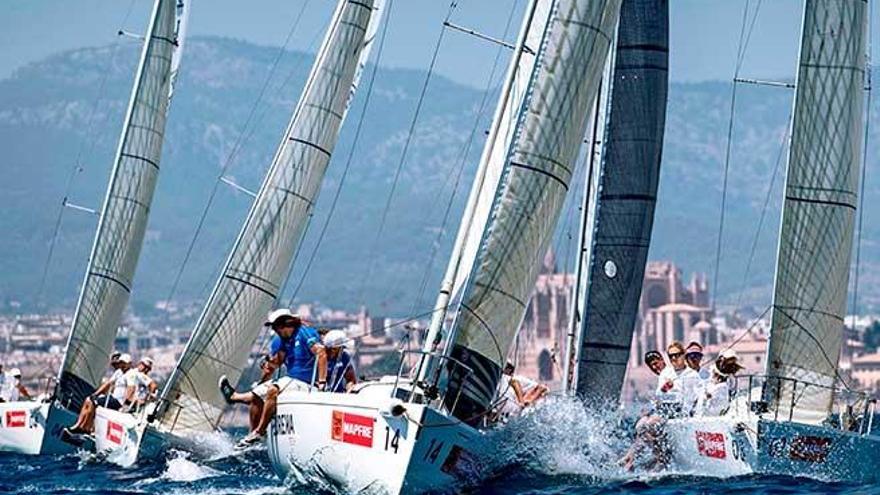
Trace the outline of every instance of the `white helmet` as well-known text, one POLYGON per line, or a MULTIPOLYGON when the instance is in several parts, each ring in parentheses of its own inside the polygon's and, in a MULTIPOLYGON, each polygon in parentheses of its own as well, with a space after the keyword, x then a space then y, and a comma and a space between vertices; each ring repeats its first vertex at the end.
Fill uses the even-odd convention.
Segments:
POLYGON ((9 372, 10 375, 14 377, 21 377, 21 372, 19 368, 12 368, 9 372))

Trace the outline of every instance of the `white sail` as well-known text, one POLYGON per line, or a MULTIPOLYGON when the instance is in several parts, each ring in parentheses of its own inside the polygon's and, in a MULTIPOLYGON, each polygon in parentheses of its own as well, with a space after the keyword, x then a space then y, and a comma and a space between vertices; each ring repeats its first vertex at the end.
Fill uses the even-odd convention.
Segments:
POLYGON ((492 204, 513 138, 519 113, 531 83, 534 65, 550 16, 554 0, 531 0, 523 19, 514 54, 510 62, 492 122, 491 128, 484 147, 447 268, 432 318, 429 335, 425 343, 425 350, 430 352, 446 318, 449 303, 462 289, 478 249, 480 240, 490 213, 492 204))
POLYGON ((834 396, 829 388, 837 382, 839 353, 841 348, 857 198, 863 130, 865 48, 868 6, 865 0, 806 0, 785 192, 775 283, 770 340, 766 365, 767 374, 783 380, 770 380, 765 389, 765 396, 786 412, 792 405, 794 420, 819 424, 830 412, 834 396), (794 383, 792 379, 814 384, 794 383))
POLYGON ((299 101, 270 168, 226 263, 177 367, 163 391, 158 420, 167 431, 190 430, 209 430, 215 428, 226 405, 217 388, 217 379, 224 374, 235 384, 247 365, 251 347, 261 329, 261 323, 278 298, 283 281, 298 247, 309 216, 313 209, 359 75, 365 62, 379 22, 381 2, 373 0, 340 0, 299 101))
POLYGON ((142 244, 159 169, 167 113, 180 54, 179 20, 185 20, 186 4, 180 0, 157 0, 154 5, 121 135, 88 266, 75 313, 55 398, 66 408, 77 410, 84 398, 94 390, 105 373, 108 357, 129 296, 142 244))
POLYGON ((538 273, 540 259, 547 250, 565 198, 593 104, 619 13, 620 0, 560 0, 556 4, 532 77, 534 82, 518 117, 516 133, 473 267, 466 285, 448 351, 451 357, 470 367, 474 373, 469 374, 459 367, 453 368, 446 397, 448 408, 458 398, 453 414, 467 421, 478 421, 490 408, 502 369, 521 322, 538 273))

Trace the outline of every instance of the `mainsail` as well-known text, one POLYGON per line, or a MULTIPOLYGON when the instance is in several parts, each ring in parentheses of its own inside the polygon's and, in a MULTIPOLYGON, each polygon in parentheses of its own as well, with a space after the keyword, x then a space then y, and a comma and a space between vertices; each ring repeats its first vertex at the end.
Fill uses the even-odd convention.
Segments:
POLYGON ((261 328, 261 323, 276 301, 314 205, 343 121, 373 40, 379 21, 381 0, 340 0, 302 94, 264 181, 189 342, 163 392, 158 420, 166 430, 210 430, 217 426, 226 404, 216 387, 218 378, 225 374, 233 384, 239 380, 248 361, 251 347, 261 328))
POLYGON ((180 59, 182 32, 185 25, 188 2, 180 0, 157 0, 153 8, 118 146, 111 175, 87 269, 76 309, 56 392, 56 398, 67 409, 78 410, 82 402, 101 381, 119 324, 128 301, 144 235, 159 169, 167 113, 180 59))
POLYGON ((461 367, 452 367, 445 398, 455 417, 474 423, 491 408, 502 369, 526 310, 527 300, 537 277, 540 257, 546 252, 565 197, 593 103, 618 17, 620 0, 559 0, 556 4, 533 71, 533 83, 520 111, 515 135, 476 258, 466 284, 447 351, 451 357, 467 365, 474 373, 468 373, 461 367))
POLYGON ((617 402, 623 384, 638 307, 651 235, 659 176, 665 122, 668 76, 668 0, 622 0, 611 94, 611 106, 596 204, 591 247, 584 246, 589 262, 589 281, 586 286, 585 307, 580 330, 580 347, 576 385, 577 395, 617 402))
POLYGON ((842 339, 857 198, 863 128, 865 49, 868 6, 866 0, 807 0, 805 7, 781 229, 777 263, 770 339, 765 369, 771 378, 765 387, 765 397, 786 411, 793 405, 793 419, 804 422, 821 423, 832 409, 833 394, 830 388, 837 382, 837 368, 842 339))

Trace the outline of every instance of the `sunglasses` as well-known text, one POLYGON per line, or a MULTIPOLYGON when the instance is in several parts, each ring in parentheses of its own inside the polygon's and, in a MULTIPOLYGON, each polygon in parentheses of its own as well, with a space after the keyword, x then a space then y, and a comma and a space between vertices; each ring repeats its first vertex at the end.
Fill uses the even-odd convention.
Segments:
POLYGON ((674 353, 668 353, 668 357, 671 359, 677 359, 683 356, 685 354, 682 352, 678 352, 674 353))
POLYGON ((691 359, 702 359, 704 355, 702 354, 704 353, 696 352, 691 352, 686 354, 686 358, 691 359))

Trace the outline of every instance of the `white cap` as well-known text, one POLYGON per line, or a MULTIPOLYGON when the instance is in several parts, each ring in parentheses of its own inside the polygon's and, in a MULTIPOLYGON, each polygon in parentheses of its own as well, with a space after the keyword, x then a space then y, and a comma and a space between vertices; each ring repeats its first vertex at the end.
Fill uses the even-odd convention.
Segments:
POLYGON ((14 377, 19 377, 21 376, 21 372, 19 368, 12 368, 9 372, 10 375, 14 377))
POLYGON ((152 358, 148 357, 143 357, 139 362, 145 364, 151 368, 152 368, 154 363, 152 358))
POLYGON ((127 353, 124 353, 119 356, 118 361, 119 362, 125 363, 127 364, 131 364, 132 359, 131 355, 127 353))
POLYGON ((726 350, 722 351, 719 357, 727 359, 737 359, 737 354, 735 350, 733 349, 724 349, 726 350))
POLYGON ((345 332, 341 330, 330 330, 323 338, 323 343, 325 347, 332 348, 343 347, 347 339, 345 332))
POLYGON ((285 317, 299 319, 300 317, 296 314, 292 313, 289 309, 281 308, 282 309, 277 309, 269 313, 267 319, 264 323, 265 327, 272 326, 278 319, 285 317))

